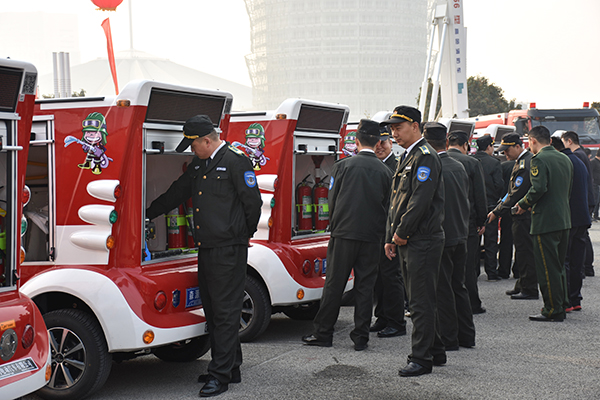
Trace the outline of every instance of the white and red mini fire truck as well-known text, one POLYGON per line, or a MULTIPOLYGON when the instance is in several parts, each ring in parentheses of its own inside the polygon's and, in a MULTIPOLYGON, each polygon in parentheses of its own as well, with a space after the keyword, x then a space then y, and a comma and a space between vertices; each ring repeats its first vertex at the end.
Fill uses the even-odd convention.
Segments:
POLYGON ((19 292, 20 263, 24 254, 21 245, 21 236, 28 228, 22 217, 23 205, 28 201, 30 192, 24 185, 25 173, 35 98, 37 75, 37 69, 32 64, 6 59, 0 59, 0 399, 15 399, 37 390, 45 385, 50 377, 50 347, 48 335, 41 313, 30 298, 19 292))
POLYGON ((53 379, 39 394, 46 398, 80 399, 99 389, 108 377, 113 359, 121 360, 152 352, 162 360, 181 361, 197 359, 209 350, 209 344, 197 281, 197 254, 187 245, 185 218, 178 210, 156 219, 151 224, 145 220, 145 208, 177 179, 193 156, 189 151, 183 154, 176 153, 175 148, 181 139, 183 123, 194 114, 207 114, 219 129, 226 130, 233 96, 225 92, 178 86, 151 81, 129 82, 117 97, 87 97, 40 100, 36 102, 28 164, 27 180, 32 192, 26 215, 31 228, 23 240, 27 254, 22 270, 22 290, 34 300, 43 314, 53 343, 60 344, 52 353, 53 379))
MULTIPOLYGON (((252 340, 266 329, 272 313, 281 312, 294 319, 312 319, 318 310, 327 267, 326 256, 329 234, 328 191, 330 174, 333 164, 341 154, 340 133, 345 130, 349 108, 343 105, 298 99, 287 99, 274 111, 232 114, 225 139, 247 154, 253 163, 263 201, 263 207, 259 228, 252 241, 253 246, 249 248, 246 293, 240 328, 240 338, 245 341, 252 340)), ((347 285, 347 291, 352 288, 353 280, 352 276, 347 285)))

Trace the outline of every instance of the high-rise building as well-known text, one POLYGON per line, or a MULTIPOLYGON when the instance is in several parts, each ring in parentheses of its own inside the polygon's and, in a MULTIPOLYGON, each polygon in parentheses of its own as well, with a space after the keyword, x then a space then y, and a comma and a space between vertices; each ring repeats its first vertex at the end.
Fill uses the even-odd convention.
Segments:
POLYGON ((249 15, 251 31, 251 53, 246 59, 254 91, 254 107, 258 109, 275 109, 285 98, 298 97, 346 104, 350 106, 352 120, 372 116, 379 110, 390 110, 398 104, 416 105, 426 61, 428 0, 244 0, 249 15))

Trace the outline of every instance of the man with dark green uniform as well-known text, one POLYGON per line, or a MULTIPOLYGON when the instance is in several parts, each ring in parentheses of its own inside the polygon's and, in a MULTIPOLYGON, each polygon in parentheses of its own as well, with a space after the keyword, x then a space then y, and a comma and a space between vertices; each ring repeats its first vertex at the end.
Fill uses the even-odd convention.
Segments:
POLYGON ((530 188, 530 165, 532 154, 527 150, 523 149, 519 135, 515 133, 503 136, 499 151, 503 152, 509 160, 515 160, 510 180, 510 186, 509 191, 498 206, 488 214, 489 221, 493 221, 498 217, 504 217, 508 215, 512 215, 512 229, 515 252, 515 263, 518 269, 519 276, 513 290, 507 290, 506 294, 511 296, 511 299, 521 300, 538 299, 538 286, 533 253, 533 242, 530 234, 531 222, 531 213, 527 211, 520 215, 513 215, 511 210, 530 188))
MULTIPOLYGON (((406 322, 404 318, 404 285, 401 274, 399 260, 396 258, 389 260, 385 255, 384 246, 385 242, 382 240, 380 254, 379 267, 375 286, 374 295, 376 302, 374 313, 376 321, 370 328, 370 332, 377 332, 377 336, 383 338, 399 336, 406 334, 406 322)), ((393 174, 396 170, 397 164, 397 160, 392 150, 392 144, 390 139, 390 135, 386 127, 381 127, 381 136, 380 141, 375 148, 375 154, 390 170, 393 174)))
POLYGON ((337 161, 332 168, 328 200, 331 232, 327 253, 327 273, 319 310, 313 321, 314 329, 313 334, 304 336, 302 340, 306 345, 331 347, 334 327, 338 317, 344 290, 352 269, 354 269, 355 311, 354 316, 355 328, 349 333, 356 351, 366 350, 369 337, 369 328, 372 315, 373 291, 376 278, 381 244, 384 235, 392 173, 376 156, 373 149, 380 140, 379 124, 373 120, 362 119, 355 134, 359 151, 357 155, 337 161))
POLYGON ((436 151, 431 147, 421 135, 420 127, 421 115, 416 108, 405 106, 398 106, 388 121, 382 121, 381 125, 390 125, 392 134, 397 143, 406 149, 403 159, 399 164, 393 178, 386 236, 386 256, 390 259, 399 255, 413 324, 412 343, 412 352, 408 357, 408 364, 398 372, 402 376, 416 376, 432 372, 432 365, 443 365, 446 361, 445 351, 437 333, 436 290, 440 263, 444 242, 444 232, 442 226, 444 215, 444 189, 440 161, 436 151))
POLYGON ((242 356, 238 334, 240 317, 243 301, 249 240, 257 229, 262 202, 252 164, 246 155, 219 138, 209 117, 205 115, 199 115, 188 119, 184 125, 184 138, 176 150, 181 153, 190 146, 195 156, 183 174, 171 186, 166 192, 154 200, 146 212, 146 218, 152 219, 178 206, 191 197, 193 202, 195 231, 194 238, 198 247, 198 284, 211 342, 211 360, 208 366, 208 374, 199 375, 198 381, 205 383, 199 394, 203 397, 214 396, 226 391, 229 383, 241 382, 240 368, 242 356))
MULTIPOLYGON (((504 185, 500 160, 493 156, 494 147, 493 140, 489 134, 486 134, 476 140, 478 150, 474 156, 481 163, 483 170, 486 189, 487 205, 487 212, 493 210, 500 199, 501 193, 504 185)), ((498 221, 488 223, 485 227, 484 238, 484 269, 486 273, 488 281, 497 281, 501 279, 499 274, 497 257, 498 247, 498 221)))
POLYGON ((530 316, 529 319, 535 321, 563 321, 566 315, 564 310, 569 306, 567 285, 564 264, 567 251, 569 232, 571 225, 569 198, 572 184, 573 166, 569 158, 550 145, 550 133, 545 126, 536 126, 529 131, 529 139, 530 147, 534 155, 531 160, 531 168, 530 173, 531 187, 525 196, 517 204, 518 209, 517 214, 523 214, 527 209, 532 208, 531 234, 534 240, 534 258, 538 280, 544 301, 544 306, 540 314, 530 316))
POLYGON ((487 210, 487 201, 483 169, 480 162, 473 157, 467 155, 469 146, 468 142, 469 138, 468 134, 463 131, 453 131, 448 134, 448 155, 463 164, 469 178, 469 198, 470 206, 469 235, 467 241, 467 257, 465 271, 465 285, 468 291, 473 314, 479 314, 487 312, 479 296, 477 281, 480 271, 480 236, 484 233, 487 210))

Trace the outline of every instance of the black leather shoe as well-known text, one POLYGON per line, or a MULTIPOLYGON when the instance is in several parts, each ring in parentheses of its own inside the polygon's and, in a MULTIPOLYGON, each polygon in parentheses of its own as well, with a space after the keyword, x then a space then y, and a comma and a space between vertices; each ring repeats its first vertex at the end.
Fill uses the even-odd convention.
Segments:
MULTIPOLYGON (((232 371, 232 375, 231 379, 229 383, 240 383, 241 381, 241 374, 239 369, 233 369, 232 371)), ((202 374, 198 376, 198 380, 196 380, 200 383, 205 383, 208 381, 209 377, 213 376, 209 374, 202 374)))
POLYGON ((362 351, 368 348, 368 344, 367 343, 361 344, 363 343, 358 343, 354 345, 355 352, 356 351, 362 351))
POLYGON ((370 326, 369 331, 372 332, 378 332, 386 328, 387 324, 380 320, 377 320, 375 323, 370 326))
POLYGON ((511 290, 507 290, 505 293, 505 294, 510 296, 519 294, 520 292, 519 290, 513 289, 511 290))
POLYGON ((482 306, 478 307, 480 308, 473 308, 472 310, 472 314, 482 314, 486 312, 487 310, 482 306))
POLYGON ((530 314, 529 319, 533 321, 550 322, 563 322, 564 320, 564 316, 562 316, 548 317, 541 314, 536 314, 538 315, 531 315, 530 314))
POLYGON ((312 335, 307 335, 302 338, 302 340, 306 346, 307 345, 325 347, 332 347, 332 340, 322 340, 311 334, 312 335))
POLYGON ((531 295, 523 293, 518 293, 520 294, 511 295, 511 299, 518 300, 535 300, 539 299, 539 297, 536 293, 536 295, 531 295))
POLYGON ((210 376, 205 384, 200 391, 199 394, 200 397, 209 397, 216 396, 228 390, 228 384, 224 384, 220 382, 216 377, 210 376))
POLYGON ((381 338, 386 338, 399 336, 406 335, 406 330, 405 328, 400 330, 392 327, 387 326, 389 327, 386 327, 382 330, 377 333, 377 336, 381 338))
POLYGON ((422 375, 431 373, 432 372, 432 368, 427 368, 418 364, 414 362, 409 362, 405 367, 399 370, 399 375, 405 377, 409 377, 422 375))

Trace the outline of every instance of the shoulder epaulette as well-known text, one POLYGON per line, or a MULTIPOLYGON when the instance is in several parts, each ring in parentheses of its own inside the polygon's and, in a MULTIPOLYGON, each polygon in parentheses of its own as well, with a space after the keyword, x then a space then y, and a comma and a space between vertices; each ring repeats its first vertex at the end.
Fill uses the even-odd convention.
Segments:
POLYGON ((239 149, 235 147, 230 144, 229 146, 228 144, 228 148, 235 153, 239 155, 246 156, 246 154, 242 151, 239 149))
POLYGON ((420 146, 419 149, 422 153, 423 154, 430 154, 430 152, 428 148, 426 147, 428 146, 422 145, 424 146, 420 146))

